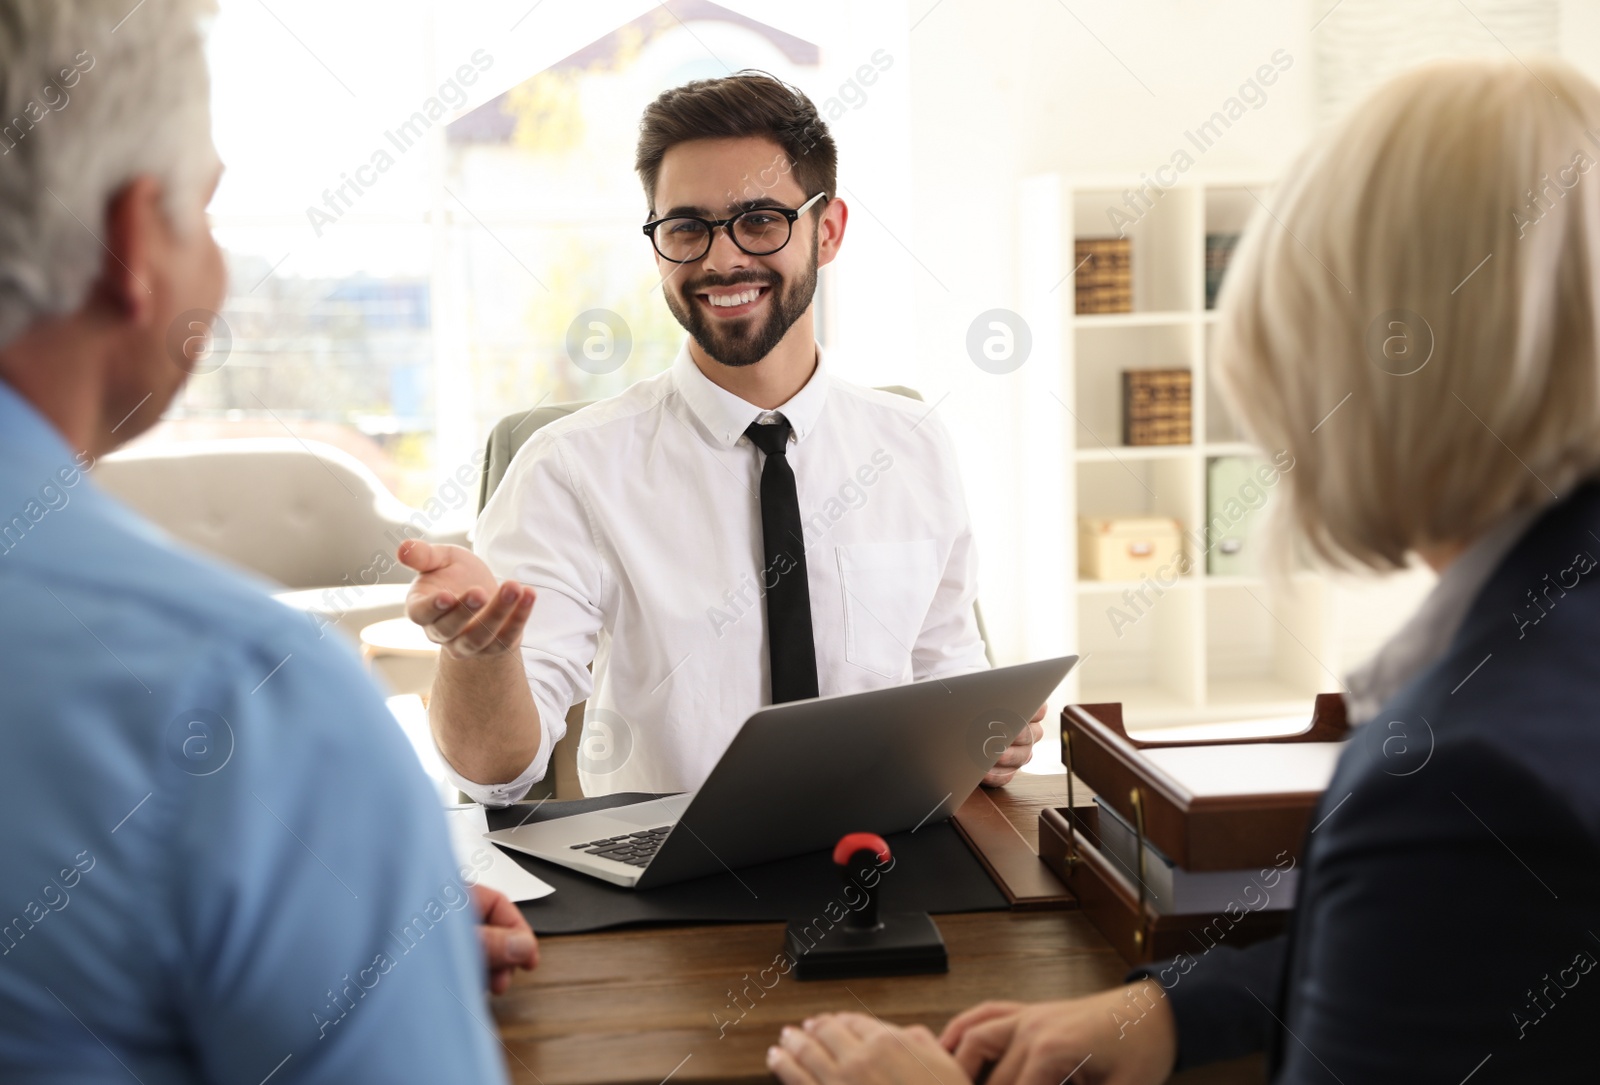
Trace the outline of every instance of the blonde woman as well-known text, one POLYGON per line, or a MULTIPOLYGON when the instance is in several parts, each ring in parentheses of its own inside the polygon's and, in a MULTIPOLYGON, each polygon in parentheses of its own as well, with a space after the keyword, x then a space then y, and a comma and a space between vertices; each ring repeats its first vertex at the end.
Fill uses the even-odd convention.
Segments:
POLYGON ((1130 985, 1088 999, 1048 1004, 985 1003, 955 1018, 937 1041, 924 1030, 888 1030, 866 1018, 833 1014, 784 1031, 768 1060, 785 1083, 965 1079, 988 1069, 988 1083, 1161 1082, 1174 1070, 1263 1050, 1274 1082, 1482 1082, 1592 1078, 1592 1030, 1600 996, 1600 798, 1600 446, 1600 89, 1562 62, 1456 60, 1418 69, 1388 84, 1298 161, 1243 239, 1224 294, 1216 351, 1223 383, 1239 416, 1262 447, 1289 450, 1297 465, 1283 488, 1279 522, 1329 565, 1393 570, 1415 553, 1441 576, 1413 620, 1347 686, 1357 728, 1313 822, 1296 909, 1286 937, 1135 971, 1130 985))

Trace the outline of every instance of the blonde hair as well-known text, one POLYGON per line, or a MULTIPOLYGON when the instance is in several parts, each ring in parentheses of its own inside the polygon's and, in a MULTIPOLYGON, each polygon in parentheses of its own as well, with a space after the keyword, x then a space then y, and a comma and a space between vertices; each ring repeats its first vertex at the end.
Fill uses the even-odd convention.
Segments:
POLYGON ((1279 531, 1290 527, 1325 561, 1339 567, 1399 568, 1413 549, 1470 542, 1509 512, 1551 501, 1600 468, 1600 281, 1600 89, 1563 62, 1466 60, 1434 62, 1382 86, 1326 139, 1304 152, 1246 229, 1223 291, 1216 347, 1219 382, 1251 437, 1267 449, 1287 449, 1295 458, 1275 514, 1279 531))

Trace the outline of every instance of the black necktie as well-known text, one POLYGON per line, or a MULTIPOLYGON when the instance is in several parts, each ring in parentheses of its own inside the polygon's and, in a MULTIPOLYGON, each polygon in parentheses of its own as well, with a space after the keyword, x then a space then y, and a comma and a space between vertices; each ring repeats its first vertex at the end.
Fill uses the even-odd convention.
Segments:
POLYGON ((760 496, 764 559, 762 582, 766 597, 772 704, 819 696, 803 532, 794 474, 785 456, 791 425, 779 415, 775 422, 770 424, 752 423, 744 432, 766 456, 760 483, 760 496))

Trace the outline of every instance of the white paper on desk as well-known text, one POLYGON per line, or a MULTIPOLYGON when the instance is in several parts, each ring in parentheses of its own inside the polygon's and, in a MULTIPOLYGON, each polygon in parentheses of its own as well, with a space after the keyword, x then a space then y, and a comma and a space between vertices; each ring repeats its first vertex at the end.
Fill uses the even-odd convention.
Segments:
POLYGON ((1340 742, 1300 742, 1154 748, 1141 749, 1140 754, 1196 797, 1282 793, 1319 793, 1327 788, 1344 745, 1340 742))
POLYGON ((514 903, 542 898, 556 891, 554 887, 525 870, 513 859, 485 837, 488 829, 484 808, 478 804, 445 809, 453 851, 459 866, 474 875, 477 882, 504 893, 514 903))

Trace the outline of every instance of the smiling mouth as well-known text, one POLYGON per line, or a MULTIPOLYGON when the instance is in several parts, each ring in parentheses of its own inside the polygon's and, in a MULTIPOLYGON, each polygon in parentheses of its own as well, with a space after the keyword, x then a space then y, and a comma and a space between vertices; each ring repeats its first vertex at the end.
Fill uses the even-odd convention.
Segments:
POLYGON ((770 291, 770 287, 764 284, 749 284, 734 289, 725 288, 695 294, 700 303, 721 318, 728 318, 746 315, 755 308, 770 291))

